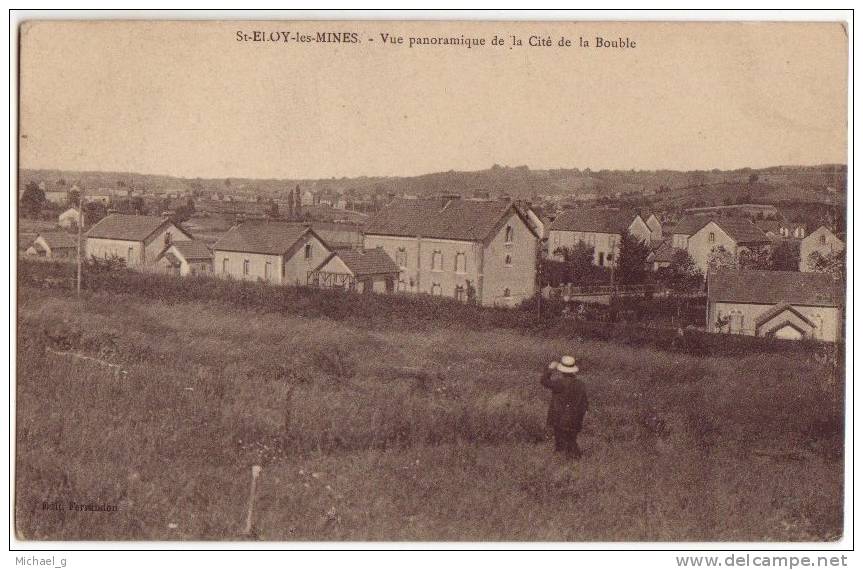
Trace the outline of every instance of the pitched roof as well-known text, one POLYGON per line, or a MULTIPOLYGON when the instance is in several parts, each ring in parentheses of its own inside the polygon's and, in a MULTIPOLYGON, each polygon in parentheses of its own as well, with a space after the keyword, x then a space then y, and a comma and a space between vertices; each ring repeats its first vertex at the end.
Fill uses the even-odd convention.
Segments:
POLYGON ((275 255, 280 255, 286 252, 299 240, 308 233, 315 234, 311 229, 305 226, 281 222, 255 221, 249 221, 233 227, 220 239, 213 246, 213 250, 259 253, 275 255))
POLYGON ((189 241, 185 241, 173 242, 171 245, 187 260, 191 260, 212 259, 213 255, 212 252, 204 242, 197 240, 191 240, 189 241))
POLYGON ((681 234, 691 236, 699 230, 710 221, 716 219, 712 216, 704 215, 687 215, 680 219, 670 233, 673 234, 681 234))
POLYGON ((672 246, 671 240, 667 239, 655 250, 653 260, 655 262, 666 262, 670 263, 673 259, 674 254, 678 251, 686 251, 672 246))
POLYGON ((770 232, 778 234, 782 224, 777 220, 756 220, 755 225, 764 232, 770 232))
POLYGON ((843 304, 844 290, 840 281, 834 279, 831 274, 788 271, 737 270, 721 269, 708 276, 708 302, 727 302, 765 304, 773 305, 782 302, 794 305, 800 305, 834 307, 843 304))
POLYGON ((793 313, 802 320, 812 326, 814 325, 811 320, 799 311, 792 305, 786 302, 780 302, 775 305, 760 315, 755 320, 755 324, 757 328, 766 322, 787 310, 793 313))
POLYGON ((77 248, 77 242, 76 237, 68 233, 60 231, 50 232, 40 232, 37 237, 42 237, 52 249, 63 248, 77 248))
POLYGON ((573 209, 563 211, 553 222, 548 230, 621 234, 627 231, 637 215, 631 212, 616 210, 601 210, 573 209))
POLYGON ((345 249, 335 252, 329 257, 324 262, 318 269, 328 263, 332 257, 338 257, 348 268, 355 276, 372 275, 390 273, 398 273, 400 270, 398 266, 381 247, 372 249, 356 250, 345 249))
POLYGON ((161 257, 167 260, 173 266, 180 266, 181 264, 180 260, 170 252, 165 252, 161 257))
POLYGON ((453 199, 443 204, 439 199, 407 199, 397 198, 368 222, 364 231, 369 234, 451 239, 465 241, 483 241, 489 237, 504 217, 511 211, 515 211, 510 201, 489 201, 453 199))
POLYGON ((768 243, 769 239, 760 229, 747 218, 723 218, 711 220, 715 223, 733 239, 739 243, 768 243))
POLYGON ((87 232, 87 237, 94 238, 114 239, 128 241, 143 241, 162 228, 165 224, 170 223, 170 219, 166 217, 154 216, 145 216, 122 214, 111 214, 102 219, 87 232))

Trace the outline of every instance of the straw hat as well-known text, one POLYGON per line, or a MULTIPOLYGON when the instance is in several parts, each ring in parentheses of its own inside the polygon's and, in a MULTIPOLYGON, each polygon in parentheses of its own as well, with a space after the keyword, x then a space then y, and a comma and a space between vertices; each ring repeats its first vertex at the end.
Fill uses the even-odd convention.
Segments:
POLYGON ((567 355, 562 357, 560 362, 557 366, 558 371, 565 373, 576 373, 580 370, 576 365, 575 357, 567 355))

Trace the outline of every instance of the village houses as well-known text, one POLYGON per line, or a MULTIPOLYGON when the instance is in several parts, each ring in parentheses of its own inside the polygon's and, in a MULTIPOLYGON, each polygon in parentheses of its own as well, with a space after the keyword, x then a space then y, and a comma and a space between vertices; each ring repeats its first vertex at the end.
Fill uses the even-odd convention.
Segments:
POLYGON ((639 214, 617 210, 602 210, 574 209, 563 211, 549 227, 549 251, 555 259, 564 259, 557 251, 562 248, 570 248, 581 242, 594 248, 594 264, 600 266, 612 266, 616 265, 621 239, 626 232, 642 242, 650 243, 654 233, 639 214))
POLYGON ((165 248, 175 242, 193 240, 192 236, 186 231, 166 217, 119 214, 111 214, 94 225, 87 233, 86 251, 87 257, 95 257, 106 258, 114 256, 124 259, 128 267, 143 269, 152 267, 165 248))
POLYGON ((187 241, 175 241, 165 247, 156 260, 157 266, 166 273, 182 276, 191 275, 207 275, 213 272, 213 253, 204 242, 195 239, 187 241))
POLYGON ((811 256, 816 252, 823 257, 828 257, 834 253, 845 250, 845 244, 832 232, 827 227, 823 225, 802 240, 800 244, 800 265, 799 270, 803 272, 813 271, 811 256))
POLYGON ((247 221, 230 229, 213 247, 213 257, 214 271, 217 276, 242 280, 252 280, 284 285, 306 285, 311 272, 319 267, 332 254, 332 249, 309 227, 301 224, 265 221, 247 221))
POLYGON ((309 275, 309 285, 325 288, 339 288, 360 293, 372 292, 383 293, 389 293, 393 292, 401 270, 382 248, 372 249, 337 249, 318 267, 309 275))
POLYGON ((64 231, 49 231, 45 232, 40 232, 31 244, 25 251, 26 255, 57 259, 66 259, 75 257, 77 254, 77 240, 74 236, 64 231))
POLYGON ((721 269, 708 275, 707 286, 708 297, 707 320, 707 332, 736 334, 797 340, 802 339, 812 339, 834 342, 842 338, 842 301, 844 292, 842 282, 827 273, 807 273, 783 271, 764 271, 721 269))
POLYGON ((411 199, 396 198, 368 223, 365 233, 365 249, 381 247, 396 263, 400 269, 397 291, 452 297, 461 301, 474 301, 483 305, 512 305, 535 295, 536 257, 539 238, 523 215, 508 201, 470 200, 452 196, 433 199, 411 199))
MULTIPOLYGON (((748 219, 735 217, 717 218, 706 216, 685 216, 671 232, 672 236, 671 244, 673 248, 686 250, 700 271, 706 274, 711 254, 721 248, 736 257, 745 249, 771 245, 771 241, 759 228, 748 219)), ((662 253, 670 258, 673 252, 666 249, 662 253)))

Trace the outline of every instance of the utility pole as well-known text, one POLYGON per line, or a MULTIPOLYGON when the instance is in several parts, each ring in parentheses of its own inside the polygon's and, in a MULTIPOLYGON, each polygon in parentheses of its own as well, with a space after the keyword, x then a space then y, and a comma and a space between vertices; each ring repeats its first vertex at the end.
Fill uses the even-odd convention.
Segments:
POLYGON ((79 299, 81 295, 82 277, 82 238, 84 219, 84 212, 83 208, 85 191, 82 184, 79 190, 79 211, 78 222, 77 245, 77 281, 76 288, 77 296, 79 299))

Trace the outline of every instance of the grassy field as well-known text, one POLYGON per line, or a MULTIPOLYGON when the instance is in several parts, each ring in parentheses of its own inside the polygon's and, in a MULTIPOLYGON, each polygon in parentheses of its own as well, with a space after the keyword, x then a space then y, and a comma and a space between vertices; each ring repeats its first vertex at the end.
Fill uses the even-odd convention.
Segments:
POLYGON ((66 292, 20 287, 17 386, 16 526, 19 537, 29 539, 242 539, 251 465, 261 465, 252 538, 264 540, 735 540, 836 540, 841 532, 843 495, 843 379, 833 377, 831 362, 800 352, 705 358, 604 342, 539 338, 513 331, 430 325, 419 331, 390 327, 371 329, 350 321, 226 308, 218 301, 173 303, 127 295, 91 292, 79 303, 66 292), (549 394, 538 383, 540 370, 563 352, 577 355, 592 400, 581 439, 585 457, 575 464, 553 456, 544 423, 549 394), (74 512, 43 509, 53 501, 117 504, 117 512, 74 512), (103 365, 54 353, 67 348, 120 365, 127 373, 118 375, 103 365))

